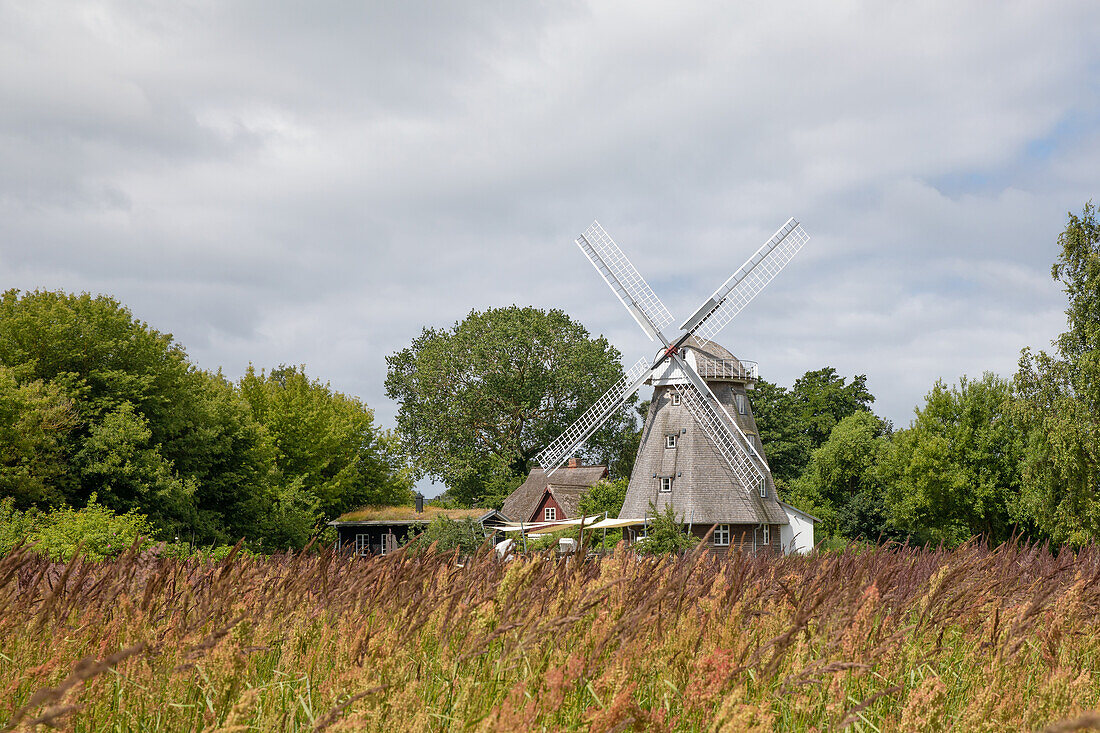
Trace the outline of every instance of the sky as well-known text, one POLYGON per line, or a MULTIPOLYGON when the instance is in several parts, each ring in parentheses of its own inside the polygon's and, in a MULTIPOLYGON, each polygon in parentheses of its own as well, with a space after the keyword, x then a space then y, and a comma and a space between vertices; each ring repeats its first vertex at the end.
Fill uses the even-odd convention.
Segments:
POLYGON ((0 0, 0 287, 111 294, 156 329, 173 334, 197 365, 237 378, 248 368, 295 364, 373 407, 381 425, 392 428, 397 406, 384 396, 385 356, 405 347, 425 326, 448 327, 472 311, 514 304, 561 309, 620 348, 627 366, 656 350, 577 249, 573 239, 598 218, 680 322, 792 215, 812 237, 805 249, 716 339, 740 357, 758 362, 762 378, 788 386, 805 371, 831 365, 842 375, 866 374, 876 412, 903 428, 934 382, 990 371, 1011 377, 1023 347, 1046 348, 1065 326, 1065 296, 1049 274, 1067 218, 1100 192, 1100 7, 1095 1, 1035 2, 496 2, 114 2, 0 0))

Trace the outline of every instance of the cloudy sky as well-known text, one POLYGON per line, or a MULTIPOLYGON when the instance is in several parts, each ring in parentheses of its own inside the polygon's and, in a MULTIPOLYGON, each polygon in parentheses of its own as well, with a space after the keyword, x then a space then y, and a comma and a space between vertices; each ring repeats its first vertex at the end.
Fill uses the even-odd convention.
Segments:
POLYGON ((108 292, 159 330, 173 333, 200 366, 238 377, 248 365, 296 364, 374 406, 382 424, 392 425, 396 407, 384 396, 385 356, 406 345, 426 325, 448 326, 472 310, 513 303, 560 308, 615 343, 630 363, 654 349, 571 242, 596 217, 617 240, 677 317, 685 316, 791 215, 814 237, 805 250, 718 339, 735 353, 759 362, 762 376, 787 386, 804 371, 830 364, 846 375, 866 372, 878 412, 903 426, 934 380, 991 370, 1009 376, 1024 345, 1046 347, 1064 326, 1064 296, 1049 276, 1065 214, 1100 196, 1100 6, 1095 2, 562 3, 474 2, 271 3, 266 1, 70 2, 0 0, 0 288, 108 292))

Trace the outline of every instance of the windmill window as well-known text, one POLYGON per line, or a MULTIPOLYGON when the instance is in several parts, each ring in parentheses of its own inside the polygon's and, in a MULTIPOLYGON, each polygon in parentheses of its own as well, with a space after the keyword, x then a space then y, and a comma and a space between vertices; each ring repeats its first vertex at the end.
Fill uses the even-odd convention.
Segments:
POLYGON ((675 448, 677 441, 677 434, 667 434, 666 437, 666 448, 675 448))
POLYGON ((659 491, 663 493, 671 492, 672 477, 661 477, 659 480, 659 491))
POLYGON ((673 392, 671 395, 671 405, 675 406, 679 406, 681 403, 681 395, 677 392, 673 392))
POLYGON ((544 521, 556 521, 556 507, 544 507, 544 521))
POLYGON ((713 544, 716 546, 728 546, 730 543, 730 529, 728 524, 719 524, 715 529, 713 536, 713 544))
POLYGON ((767 498, 767 493, 766 482, 761 478, 759 485, 759 494, 761 498, 767 498))
POLYGON ((746 414, 747 409, 746 404, 746 398, 744 394, 739 393, 735 395, 736 408, 738 413, 743 415, 746 414))
POLYGON ((770 543, 770 525, 764 524, 762 533, 763 537, 763 545, 767 547, 770 543))
POLYGON ((361 556, 370 555, 370 534, 355 534, 355 554, 361 556))

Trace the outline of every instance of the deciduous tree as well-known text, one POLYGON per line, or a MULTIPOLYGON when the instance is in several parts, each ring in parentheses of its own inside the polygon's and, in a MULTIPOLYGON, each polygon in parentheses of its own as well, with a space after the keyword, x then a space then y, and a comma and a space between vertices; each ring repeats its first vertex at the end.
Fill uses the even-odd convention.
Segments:
POLYGON ((1013 533, 1028 534, 1031 528, 1017 502, 1021 488, 1020 472, 1023 455, 1023 433, 1009 416, 1011 392, 1008 382, 988 372, 979 380, 961 379, 957 387, 949 387, 937 380, 909 428, 895 433, 891 448, 882 462, 889 514, 893 525, 920 540, 957 545, 975 535, 983 535, 993 542, 1006 541, 1013 533))
POLYGON ((1085 543, 1100 538, 1100 223, 1095 206, 1089 201, 1079 216, 1069 213, 1066 227, 1057 240, 1061 250, 1052 270, 1052 277, 1061 283, 1069 299, 1068 328, 1054 343, 1054 353, 1023 351, 1015 381, 1017 400, 1012 414, 1026 430, 1027 440, 1020 502, 1039 527, 1057 542, 1085 543))
MULTIPOLYGON (((442 478, 450 495, 467 504, 483 499, 494 456, 506 463, 517 477, 526 475, 537 453, 553 440, 623 375, 618 352, 604 337, 592 338, 584 327, 559 310, 512 307, 471 313, 451 329, 426 328, 408 347, 388 357, 387 395, 399 402, 398 433, 420 472, 442 478)), ((584 457, 595 462, 610 462, 621 454, 637 423, 629 406, 625 407, 590 439, 584 457)))

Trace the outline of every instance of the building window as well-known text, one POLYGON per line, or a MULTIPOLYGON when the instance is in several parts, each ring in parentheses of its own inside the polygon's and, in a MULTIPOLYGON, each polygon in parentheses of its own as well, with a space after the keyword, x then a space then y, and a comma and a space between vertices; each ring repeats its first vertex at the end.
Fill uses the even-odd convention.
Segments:
POLYGON ((365 556, 370 554, 370 534, 355 534, 355 555, 365 556))
POLYGON ((763 527, 763 544, 766 548, 766 546, 770 545, 770 525, 765 524, 763 527))
POLYGON ((661 477, 659 485, 659 491, 663 493, 671 492, 672 477, 661 477))
POLYGON ((744 394, 738 393, 735 396, 736 408, 738 413, 743 415, 746 414, 747 409, 746 404, 746 398, 744 394))
POLYGON ((666 448, 675 448, 677 440, 677 434, 667 434, 666 437, 666 448))
POLYGON ((385 555, 393 549, 396 544, 395 539, 390 533, 386 532, 381 535, 380 555, 385 555))
POLYGON ((544 507, 544 521, 556 521, 556 507, 544 507))
POLYGON ((767 498, 767 492, 766 481, 762 478, 759 483, 759 494, 761 498, 767 498))
POLYGON ((728 546, 730 543, 730 529, 728 524, 721 524, 716 527, 713 536, 713 544, 716 546, 728 546))
POLYGON ((679 406, 681 403, 681 395, 677 392, 671 392, 671 405, 675 406, 679 406))

